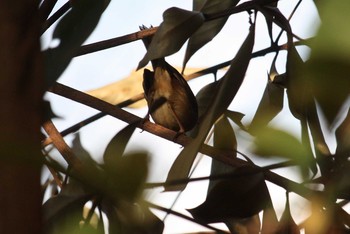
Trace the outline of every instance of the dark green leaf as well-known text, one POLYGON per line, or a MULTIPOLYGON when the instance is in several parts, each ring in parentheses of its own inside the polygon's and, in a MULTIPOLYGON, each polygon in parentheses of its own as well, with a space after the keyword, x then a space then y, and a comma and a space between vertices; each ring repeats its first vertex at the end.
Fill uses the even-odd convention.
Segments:
POLYGON ((307 105, 309 105, 312 100, 311 96, 310 87, 307 82, 306 77, 303 73, 303 62, 295 47, 289 48, 287 59, 287 91, 289 106, 290 110, 294 117, 300 120, 304 119, 306 116, 306 111, 307 105))
POLYGON ((109 191, 111 194, 129 201, 134 201, 140 195, 147 176, 148 170, 148 158, 147 154, 141 152, 137 153, 128 154, 122 157, 118 157, 114 158, 113 163, 113 168, 109 164, 107 172, 110 180, 112 184, 112 191, 109 191))
POLYGON ((275 67, 276 56, 272 63, 271 67, 270 72, 264 93, 250 126, 249 129, 253 134, 256 129, 261 127, 265 127, 283 108, 284 88, 274 82, 275 78, 278 74, 275 67))
POLYGON ((243 125, 242 120, 245 115, 242 113, 234 111, 227 110, 225 113, 225 117, 226 116, 229 118, 238 126, 243 130, 246 130, 246 127, 243 125))
POLYGON ((344 22, 349 22, 350 16, 347 11, 350 6, 350 2, 345 0, 341 1, 331 2, 328 1, 321 5, 320 12, 321 18, 326 19, 322 24, 317 35, 310 45, 312 50, 309 62, 308 61, 306 71, 312 85, 314 94, 329 124, 333 123, 337 115, 345 100, 349 97, 350 91, 350 81, 349 77, 350 71, 350 42, 348 39, 350 35, 350 28, 345 25, 344 22))
MULTIPOLYGON (((255 32, 254 27, 256 26, 252 24, 249 34, 235 57, 232 61, 229 69, 225 75, 221 80, 216 95, 213 100, 211 105, 208 109, 207 113, 200 124, 198 133, 195 139, 188 145, 184 148, 173 164, 168 174, 167 182, 179 179, 187 178, 191 167, 198 151, 209 131, 212 125, 222 113, 224 113, 238 91, 243 81, 251 56, 254 43, 255 32)), ((186 183, 182 185, 172 186, 166 186, 165 190, 182 190, 186 187, 186 183)))
MULTIPOLYGON (((235 134, 233 129, 230 123, 227 118, 223 116, 214 126, 214 140, 213 138, 214 143, 213 144, 215 148, 225 150, 233 150, 234 153, 237 149, 237 142, 235 134)), ((212 159, 211 171, 210 174, 211 176, 229 174, 235 171, 235 170, 236 169, 229 165, 223 163, 214 159, 212 159)), ((208 194, 212 189, 218 182, 218 180, 210 180, 209 183, 208 190, 208 194)), ((236 157, 236 155, 232 155, 232 157, 236 157)))
POLYGON ((243 234, 259 234, 260 232, 260 226, 261 224, 259 215, 258 214, 251 217, 246 218, 242 219, 237 219, 233 218, 226 221, 225 222, 231 233, 243 234))
POLYGON ((135 122, 128 125, 117 133, 111 140, 107 146, 103 156, 104 162, 107 167, 111 167, 112 168, 117 165, 115 165, 115 164, 123 154, 125 150, 126 146, 139 123, 135 122))
POLYGON ((59 22, 53 33, 53 38, 59 40, 59 44, 58 47, 44 51, 46 80, 49 87, 55 82, 66 68, 84 41, 85 41, 95 28, 103 12, 109 3, 109 0, 94 1, 96 0, 75 0, 72 4, 72 8, 59 22))
POLYGON ((140 62, 137 69, 139 69, 147 65, 148 62, 155 59, 164 57, 172 54, 178 51, 190 36, 202 25, 204 21, 204 17, 202 13, 198 12, 187 11, 176 7, 173 7, 166 10, 163 15, 163 21, 160 25, 157 31, 153 37, 151 42, 144 57, 140 62))
POLYGON ((75 183, 69 183, 64 186, 60 194, 47 200, 43 206, 43 217, 44 227, 45 233, 64 233, 69 230, 75 229, 76 231, 79 227, 79 221, 82 220, 82 216, 83 208, 85 204, 92 196, 84 192, 84 190, 75 183))
POLYGON ((336 132, 337 147, 336 152, 336 159, 339 160, 347 161, 348 157, 350 157, 349 153, 350 151, 350 107, 349 109, 346 117, 337 129, 336 132))
POLYGON ((54 118, 62 118, 58 116, 53 112, 53 111, 51 107, 51 103, 48 101, 44 100, 43 103, 44 118, 43 121, 44 122, 48 120, 50 120, 54 118))
POLYGON ((189 210, 189 211, 195 219, 201 220, 207 223, 222 222, 231 218, 247 218, 259 213, 259 212, 265 208, 269 198, 269 193, 265 182, 263 173, 255 172, 249 167, 243 167, 236 170, 236 171, 232 178, 223 180, 218 182, 209 193, 204 203, 197 207, 189 210))
POLYGON ((140 205, 139 203, 127 203, 120 206, 116 207, 109 202, 104 201, 102 205, 102 209, 108 218, 109 224, 109 233, 123 233, 158 234, 162 234, 164 227, 164 223, 156 216, 151 212, 147 206, 140 205))
MULTIPOLYGON (((188 61, 194 53, 215 37, 221 30, 225 24, 229 16, 224 17, 214 20, 205 22, 190 38, 187 47, 185 57, 183 63, 183 69, 184 69, 188 61)), ((200 11, 205 14, 210 14, 219 12, 233 6, 237 5, 240 0, 209 0, 201 7, 200 11)))

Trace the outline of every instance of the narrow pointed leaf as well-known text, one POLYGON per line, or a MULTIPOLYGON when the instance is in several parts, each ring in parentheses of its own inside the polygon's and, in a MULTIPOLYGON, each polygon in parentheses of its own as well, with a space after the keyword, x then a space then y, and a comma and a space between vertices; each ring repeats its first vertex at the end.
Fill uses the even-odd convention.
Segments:
POLYGON ((115 161, 113 160, 120 158, 123 154, 125 150, 126 146, 139 123, 135 122, 128 125, 117 133, 111 140, 107 146, 106 150, 105 150, 103 158, 105 163, 108 167, 113 167, 115 163, 115 161))
POLYGON ((200 12, 195 12, 189 11, 174 7, 173 7, 166 10, 163 15, 163 21, 160 25, 157 31, 153 37, 151 42, 143 59, 140 61, 137 70, 147 65, 148 62, 155 59, 164 57, 172 54, 178 51, 186 41, 204 22, 204 15, 200 12))
POLYGON ((275 67, 276 56, 272 63, 271 67, 270 72, 264 93, 250 126, 249 129, 252 133, 257 129, 261 127, 265 127, 283 108, 284 88, 278 84, 274 83, 275 78, 278 74, 275 67))
POLYGON ((51 86, 61 75, 77 52, 80 47, 92 32, 95 28, 103 12, 110 2, 106 0, 97 1, 93 0, 77 0, 72 2, 72 8, 59 22, 53 33, 53 38, 59 40, 59 44, 58 47, 44 51, 45 67, 46 68, 45 73, 48 86, 51 86))
MULTIPOLYGON (((230 123, 227 118, 224 116, 214 125, 214 133, 213 146, 218 149, 227 150, 231 150, 236 151, 237 149, 237 142, 235 134, 233 129, 230 123)), ((236 169, 229 165, 227 165, 217 160, 213 159, 212 158, 211 170, 210 174, 211 176, 227 174, 233 173, 236 169)), ((218 182, 218 180, 210 180, 209 183, 208 190, 208 194, 212 189, 218 182)), ((232 155, 232 157, 236 157, 236 155, 232 155)))
POLYGON ((337 147, 336 152, 336 157, 338 157, 345 161, 346 160, 347 160, 348 155, 347 155, 350 151, 350 107, 349 109, 346 117, 337 129, 336 132, 337 147))
MULTIPOLYGON (((203 120, 200 124, 197 136, 189 145, 184 148, 175 161, 168 174, 167 182, 179 179, 187 178, 188 175, 194 160, 197 154, 199 149, 207 135, 213 123, 227 108, 232 101, 239 89, 244 79, 246 71, 248 67, 254 43, 255 29, 254 31, 255 25, 251 25, 249 34, 235 57, 232 61, 229 69, 225 75, 220 81, 217 93, 203 120)), ((182 185, 172 186, 165 186, 165 190, 185 190, 186 184, 182 185)))
MULTIPOLYGON (((214 38, 221 30, 225 24, 229 16, 224 17, 214 20, 205 22, 190 38, 188 43, 184 60, 183 65, 183 69, 184 69, 188 61, 194 53, 214 38)), ((238 0, 207 0, 200 10, 202 13, 207 14, 215 13, 237 5, 238 0)))

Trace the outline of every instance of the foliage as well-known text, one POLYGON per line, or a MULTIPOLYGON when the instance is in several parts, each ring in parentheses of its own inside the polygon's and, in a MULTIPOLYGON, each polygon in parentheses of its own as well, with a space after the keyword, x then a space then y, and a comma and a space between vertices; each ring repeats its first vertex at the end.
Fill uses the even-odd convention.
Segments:
MULTIPOLYGON (((349 29, 345 25, 349 16, 343 11, 350 7, 348 1, 342 0, 317 4, 323 23, 315 38, 302 39, 293 33, 288 17, 281 13, 278 1, 221 1, 215 0, 193 1, 193 11, 172 7, 163 13, 163 21, 160 26, 132 34, 128 42, 153 35, 153 39, 144 57, 137 66, 140 70, 152 60, 174 54, 188 41, 183 68, 194 54, 218 35, 231 15, 246 12, 250 25, 247 36, 233 59, 224 64, 229 67, 224 76, 207 85, 198 92, 197 99, 201 118, 196 128, 185 136, 144 120, 122 109, 125 103, 116 106, 55 82, 71 61, 84 48, 94 52, 106 47, 105 42, 97 43, 90 47, 81 46, 96 26, 104 10, 108 5, 108 1, 70 1, 70 10, 59 18, 52 36, 61 40, 58 46, 44 51, 46 77, 49 91, 99 110, 104 113, 78 124, 71 130, 59 133, 51 121, 43 125, 48 137, 43 143, 46 165, 51 171, 44 188, 49 197, 43 204, 44 226, 45 233, 105 233, 106 226, 109 233, 163 233, 164 223, 152 212, 151 208, 160 210, 185 218, 217 232, 225 232, 208 224, 219 222, 225 223, 231 233, 298 233, 303 229, 308 233, 347 233, 350 226, 348 213, 342 206, 348 203, 350 197, 349 172, 349 158, 350 111, 343 117, 350 90, 349 67, 349 29), (168 173, 167 180, 161 184, 147 183, 148 163, 148 152, 125 153, 125 148, 137 127, 184 146, 168 173), (269 70, 265 90, 253 119, 247 126, 241 122, 244 114, 228 109, 239 91, 251 60, 267 53, 275 54, 269 70), (128 123, 109 143, 104 153, 103 163, 96 162, 82 146, 77 134, 72 147, 67 145, 63 137, 103 116, 108 114, 128 123), (207 196, 203 204, 188 210, 193 218, 148 202, 143 196, 144 189, 162 186, 168 191, 181 191, 194 180, 209 180, 207 196), (268 126, 283 108, 289 108, 290 112, 300 123, 300 136, 296 137, 287 132, 268 126), (289 198, 291 191, 309 200, 312 215, 303 223, 296 224, 291 213, 289 198), (191 178, 190 172, 198 152, 212 157, 211 175, 206 178, 191 178), (286 204, 282 217, 278 220, 266 181, 284 188, 287 194, 286 204), (254 52, 258 14, 264 16, 271 45, 264 50, 254 52), (276 174, 272 169, 294 166, 299 167, 303 182, 298 183, 276 174), (254 147, 247 156, 238 151, 237 132, 252 136, 254 147), (324 128, 334 131, 337 143, 336 152, 331 153, 325 139, 324 128), (310 58, 304 63, 296 48, 300 45, 309 46, 312 50, 310 58), (276 69, 276 59, 286 50, 285 73, 279 74, 276 69), (283 162, 261 167, 255 163, 256 156, 264 159, 277 158, 283 162), (67 163, 67 168, 54 160, 51 154, 50 143, 56 148, 67 163), (210 131, 213 127, 213 147, 204 142, 211 137, 210 131), (281 44, 282 32, 288 37, 286 44, 281 44), (281 33, 275 38, 273 28, 281 29, 281 33), (285 97, 289 106, 283 107, 285 97), (89 210, 87 215, 83 215, 84 208, 89 210), (325 222, 316 222, 318 218, 325 222)), ((125 36, 108 42, 111 47, 125 43, 125 36)), ((216 73, 220 66, 214 66, 196 74, 216 73)), ((45 0, 42 5, 56 3, 49 0, 45 0)), ((296 11, 301 0, 295 6, 296 11)))

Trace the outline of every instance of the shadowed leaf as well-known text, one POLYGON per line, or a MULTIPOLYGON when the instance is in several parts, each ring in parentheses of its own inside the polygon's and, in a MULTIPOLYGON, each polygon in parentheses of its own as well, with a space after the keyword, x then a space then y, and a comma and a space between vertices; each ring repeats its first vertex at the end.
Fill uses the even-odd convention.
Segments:
POLYGON ((350 35, 350 28, 345 25, 344 22, 349 22, 350 16, 347 11, 350 6, 350 2, 346 0, 340 0, 333 3, 327 1, 320 5, 320 17, 326 19, 322 24, 316 37, 312 41, 310 45, 312 51, 309 62, 307 64, 306 71, 312 85, 314 94, 330 126, 334 121, 345 100, 349 97, 350 91, 350 81, 349 77, 350 71, 350 42, 348 39, 350 35))
MULTIPOLYGON (((205 22, 190 38, 187 47, 185 57, 183 63, 183 71, 188 61, 194 53, 210 41, 220 32, 222 28, 225 24, 229 16, 224 17, 214 20, 205 22)), ((217 13, 218 12, 237 5, 238 0, 209 0, 205 1, 204 5, 200 7, 200 12, 207 14, 217 13)), ((196 3, 194 10, 199 10, 196 3)))
POLYGON ((265 208, 269 198, 268 190, 262 173, 252 171, 250 167, 243 167, 237 169, 232 178, 219 181, 208 194, 208 195, 204 203, 193 209, 188 210, 195 219, 201 220, 208 223, 221 222, 231 218, 237 218, 241 219, 250 217, 258 213, 265 208))
POLYGON ((113 194, 114 193, 119 197, 124 199, 128 201, 133 201, 138 198, 141 193, 142 189, 148 173, 148 157, 146 153, 141 152, 139 153, 131 153, 126 155, 122 157, 115 157, 113 160, 113 168, 110 164, 106 167, 106 171, 112 184, 113 191, 109 191, 113 194))
MULTIPOLYGON (((249 34, 234 59, 232 60, 230 68, 221 80, 215 97, 204 118, 200 124, 197 136, 190 144, 183 149, 173 164, 168 174, 167 181, 170 181, 187 178, 192 165, 199 149, 207 135, 212 125, 216 120, 227 108, 232 101, 239 89, 244 79, 247 68, 250 60, 254 43, 255 29, 254 31, 255 25, 251 25, 249 34)), ((186 187, 186 183, 182 185, 170 186, 165 186, 165 190, 182 190, 186 187)))
POLYGON ((59 40, 59 44, 58 47, 44 51, 45 67, 45 71, 47 86, 51 86, 61 75, 77 52, 80 47, 92 32, 95 28, 103 12, 109 3, 109 0, 102 0, 98 1, 92 0, 77 0, 72 2, 72 8, 59 22, 53 33, 53 38, 59 40))
POLYGON ((337 159, 341 158, 342 160, 346 161, 349 156, 348 154, 350 151, 350 107, 349 109, 346 117, 337 129, 336 132, 337 147, 336 151, 336 155, 337 159))
MULTIPOLYGON (((237 148, 237 142, 235 134, 233 129, 230 123, 227 118, 224 116, 214 125, 214 133, 213 144, 215 148, 225 150, 232 150, 235 152, 237 148)), ((235 168, 232 167, 214 159, 212 159, 211 171, 210 174, 211 176, 229 174, 235 171, 235 168)), ((218 180, 210 180, 209 183, 208 190, 208 194, 212 189, 218 182, 218 180)), ((236 155, 232 155, 232 157, 236 157, 236 155)))
POLYGON ((106 150, 105 150, 103 158, 106 166, 111 167, 115 166, 116 161, 113 160, 118 160, 118 158, 122 157, 123 154, 125 150, 126 146, 139 123, 135 122, 128 125, 117 133, 111 140, 107 146, 106 150))
POLYGON ((202 13, 189 11, 174 7, 173 7, 166 10, 163 15, 163 21, 160 25, 157 31, 153 37, 151 42, 144 57, 140 62, 137 69, 139 69, 147 65, 148 62, 155 59, 164 57, 172 54, 178 51, 190 36, 202 25, 204 21, 204 17, 202 13))
POLYGON ((252 133, 260 127, 266 126, 283 108, 284 88, 274 82, 275 78, 278 74, 275 67, 276 56, 272 63, 271 67, 270 72, 264 93, 250 126, 249 129, 252 133))

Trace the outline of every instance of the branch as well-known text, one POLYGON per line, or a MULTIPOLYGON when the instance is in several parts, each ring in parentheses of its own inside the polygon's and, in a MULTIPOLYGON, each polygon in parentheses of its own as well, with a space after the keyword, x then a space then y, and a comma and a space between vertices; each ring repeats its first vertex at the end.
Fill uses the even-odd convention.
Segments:
POLYGON ((146 201, 144 201, 147 205, 148 206, 155 209, 163 211, 182 218, 198 224, 211 230, 217 231, 215 232, 217 233, 228 233, 226 232, 211 226, 205 223, 182 214, 171 209, 168 209, 150 202, 146 201))
MULTIPOLYGON (((113 105, 91 96, 82 92, 58 83, 49 90, 54 93, 96 109, 123 121, 127 123, 131 123, 142 120, 141 118, 113 105)), ((321 195, 324 192, 315 191, 305 187, 304 185, 297 183, 270 171, 265 171, 265 178, 269 181, 289 191, 294 192, 307 199, 311 199, 313 195, 317 194, 321 195)), ((235 152, 228 150, 220 150, 205 144, 201 147, 200 152, 229 165, 236 167, 247 165, 252 165, 241 159, 231 157, 235 152)), ((148 132, 173 142, 178 133, 147 121, 137 127, 140 128, 148 132)), ((192 140, 191 138, 184 135, 179 135, 174 142, 184 146, 188 145, 192 140)), ((258 166, 254 166, 260 169, 258 166)))

